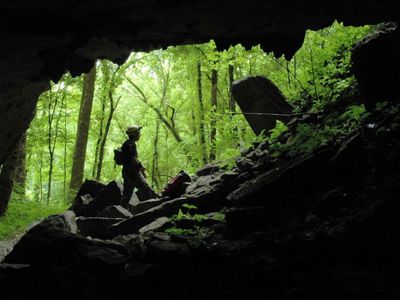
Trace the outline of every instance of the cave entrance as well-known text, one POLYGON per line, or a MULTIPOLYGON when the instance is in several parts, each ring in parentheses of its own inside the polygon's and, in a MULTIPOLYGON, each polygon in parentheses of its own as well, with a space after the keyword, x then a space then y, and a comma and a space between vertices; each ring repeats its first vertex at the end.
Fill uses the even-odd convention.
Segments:
MULTIPOLYGON (((197 45, 178 46, 146 53, 132 53, 124 64, 119 66, 107 60, 98 60, 90 73, 74 78, 67 72, 57 83, 51 83, 51 89, 40 96, 35 117, 26 135, 26 144, 20 148, 25 159, 21 164, 23 181, 15 186, 16 196, 20 188, 25 198, 49 204, 54 203, 64 206, 67 201, 74 158, 78 120, 84 97, 92 97, 87 137, 86 152, 83 156, 80 183, 84 177, 102 181, 121 180, 121 169, 114 164, 113 150, 121 145, 126 137, 125 132, 127 125, 136 124, 143 126, 141 140, 138 146, 139 155, 146 167, 150 184, 158 191, 176 174, 183 169, 193 174, 199 167, 212 163, 232 168, 235 164, 235 158, 254 143, 264 139, 254 133, 232 97, 232 85, 234 81, 249 76, 261 75, 270 79, 279 89, 294 109, 294 113, 317 112, 324 109, 346 95, 355 100, 356 84, 350 72, 350 50, 352 45, 372 30, 372 26, 348 27, 335 21, 330 27, 317 31, 308 31, 301 49, 289 60, 266 53, 258 45, 247 50, 240 44, 219 52, 214 42, 197 45)), ((272 134, 277 134, 286 128, 279 122, 272 134)))

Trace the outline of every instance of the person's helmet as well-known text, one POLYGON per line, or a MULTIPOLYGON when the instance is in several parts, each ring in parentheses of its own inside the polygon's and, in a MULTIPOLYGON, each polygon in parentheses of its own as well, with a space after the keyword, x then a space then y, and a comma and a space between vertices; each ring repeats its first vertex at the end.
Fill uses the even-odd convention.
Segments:
POLYGON ((126 130, 126 134, 130 135, 140 132, 140 130, 142 127, 138 125, 133 125, 129 126, 126 130))

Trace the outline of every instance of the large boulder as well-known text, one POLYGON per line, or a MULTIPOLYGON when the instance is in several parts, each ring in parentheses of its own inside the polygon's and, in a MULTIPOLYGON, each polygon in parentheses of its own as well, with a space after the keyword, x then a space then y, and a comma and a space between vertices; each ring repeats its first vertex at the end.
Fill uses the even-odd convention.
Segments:
POLYGON ((119 205, 121 201, 123 190, 123 186, 121 183, 114 181, 111 182, 106 185, 93 181, 86 180, 82 187, 78 193, 76 198, 73 204, 70 209, 75 212, 77 216, 87 216, 91 217, 95 216, 108 206, 119 205))
POLYGON ((151 223, 156 219, 162 217, 169 217, 178 212, 179 208, 184 204, 188 202, 188 198, 182 197, 180 198, 174 199, 163 203, 144 212, 138 214, 129 219, 120 222, 110 226, 109 230, 111 235, 114 236, 135 233, 139 232, 139 229, 151 223))
POLYGON ((15 246, 5 259, 6 263, 28 264, 37 266, 54 265, 74 265, 85 262, 94 265, 98 263, 115 266, 115 267, 123 265, 126 259, 126 253, 125 248, 115 243, 104 242, 99 240, 92 240, 76 235, 76 225, 72 220, 73 212, 68 212, 62 215, 50 216, 27 232, 15 246))
POLYGON ((400 48, 400 32, 395 23, 387 23, 379 26, 376 31, 362 40, 354 47, 352 52, 353 72, 358 82, 360 92, 362 100, 369 111, 375 109, 376 103, 385 101, 400 102, 400 75, 399 77, 400 62, 397 58, 400 48))
POLYGON ((104 189, 107 186, 97 181, 91 180, 86 179, 79 190, 74 200, 74 201, 69 209, 70 210, 74 211, 77 216, 84 215, 88 214, 89 204, 96 198, 100 191, 104 189))
POLYGON ((76 219, 79 231, 77 232, 81 235, 99 238, 105 238, 109 237, 108 229, 111 225, 115 224, 124 220, 126 218, 116 218, 96 217, 79 217, 76 219))
POLYGON ((130 212, 134 215, 141 213, 154 207, 161 205, 162 203, 167 201, 171 199, 167 198, 159 198, 157 199, 151 199, 143 201, 139 203, 135 206, 131 208, 130 212))
POLYGON ((98 215, 98 217, 111 218, 128 218, 132 217, 132 215, 128 210, 123 207, 119 205, 111 205, 113 206, 109 206, 102 210, 98 215))
POLYGON ((245 117, 253 131, 258 135, 263 131, 267 132, 276 126, 276 120, 280 120, 286 122, 291 119, 286 115, 292 113, 292 108, 286 101, 279 88, 268 79, 261 76, 255 76, 236 81, 233 83, 232 92, 235 99, 245 117))

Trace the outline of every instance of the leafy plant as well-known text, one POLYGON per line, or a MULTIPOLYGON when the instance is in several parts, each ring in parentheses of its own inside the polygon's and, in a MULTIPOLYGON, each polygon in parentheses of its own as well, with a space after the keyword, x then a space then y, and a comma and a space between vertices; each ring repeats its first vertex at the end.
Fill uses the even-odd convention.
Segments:
POLYGON ((188 204, 183 204, 182 206, 186 212, 183 212, 182 209, 179 209, 178 213, 172 216, 170 219, 174 226, 165 230, 165 232, 170 234, 185 235, 195 236, 198 238, 202 238, 207 235, 208 229, 202 226, 201 227, 201 222, 211 219, 217 221, 221 222, 225 219, 225 215, 221 212, 212 215, 211 217, 204 214, 191 214, 188 210, 195 210, 199 209, 196 206, 188 204), (194 224, 199 224, 193 226, 193 228, 179 228, 179 222, 185 220, 193 221, 194 224))

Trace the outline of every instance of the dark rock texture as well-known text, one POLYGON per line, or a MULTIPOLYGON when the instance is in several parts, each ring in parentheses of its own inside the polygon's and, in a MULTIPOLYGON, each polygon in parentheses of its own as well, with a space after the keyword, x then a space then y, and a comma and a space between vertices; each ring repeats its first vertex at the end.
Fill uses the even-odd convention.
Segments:
POLYGON ((124 62, 131 51, 146 51, 173 45, 204 42, 214 39, 220 49, 225 48, 232 44, 240 43, 247 47, 258 44, 268 51, 273 51, 278 57, 283 53, 290 58, 301 45, 306 29, 318 29, 329 25, 336 19, 348 25, 374 24, 385 21, 398 21, 400 3, 396 0, 341 1, 277 1, 251 1, 225 0, 210 2, 200 0, 188 1, 139 0, 135 1, 116 0, 112 2, 101 0, 87 2, 71 1, 40 1, 2 1, 0 5, 1 16, 0 29, 2 40, 0 47, 0 64, 2 71, 0 77, 0 163, 4 161, 9 149, 16 144, 32 119, 38 97, 43 91, 49 88, 49 79, 56 81, 68 70, 74 76, 89 71, 97 58, 106 58, 120 64, 124 62))
POLYGON ((105 185, 95 181, 90 180, 86 180, 78 192, 76 197, 73 203, 70 208, 70 210, 74 211, 77 216, 96 216, 103 210, 110 206, 117 205, 121 203, 122 194, 123 190, 123 186, 120 182, 113 181, 105 185))
MULTIPOLYGON (((157 298, 174 299, 315 299, 396 299, 400 297, 398 286, 400 278, 400 216, 400 141, 399 128, 391 125, 400 122, 399 106, 387 112, 375 113, 367 118, 356 132, 349 133, 305 155, 271 157, 265 143, 259 143, 243 153, 236 166, 230 171, 220 170, 212 174, 196 177, 183 197, 149 202, 130 218, 110 226, 97 217, 86 220, 101 220, 100 235, 108 231, 112 234, 100 240, 74 234, 69 224, 74 221, 70 211, 65 216, 52 216, 30 230, 17 244, 0 267, 1 296, 12 294, 11 300, 26 296, 49 297, 58 291, 64 291, 58 298, 109 299, 153 299, 157 298), (184 210, 179 218, 171 219, 165 218, 184 210), (41 282, 49 283, 48 289, 38 288, 41 282), (214 209, 214 212, 195 217, 193 213, 203 213, 214 209), (197 209, 190 206, 184 204, 197 205, 197 209)), ((107 198, 120 197, 110 189, 107 198)), ((83 225, 78 221, 79 232, 83 233, 83 225)))
POLYGON ((236 101, 250 126, 256 135, 258 135, 263 131, 266 133, 276 125, 276 119, 286 123, 291 118, 286 115, 291 114, 292 110, 291 106, 286 101, 279 88, 268 79, 261 76, 257 76, 253 77, 249 77, 233 82, 232 93, 236 101))
POLYGON ((103 209, 98 215, 99 217, 114 218, 127 218, 132 217, 132 214, 127 210, 123 207, 119 205, 112 205, 114 206, 109 206, 103 209))
POLYGON ((400 31, 395 23, 381 24, 379 30, 367 37, 356 45, 353 50, 352 58, 353 64, 353 70, 359 85, 360 93, 367 109, 374 110, 377 102, 382 102, 386 101, 400 103, 400 92, 398 88, 400 85, 400 77, 399 73, 400 67, 400 61, 396 59, 400 50, 400 31))

